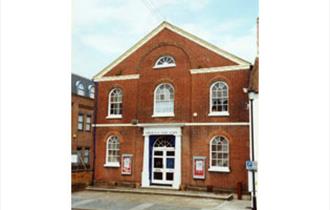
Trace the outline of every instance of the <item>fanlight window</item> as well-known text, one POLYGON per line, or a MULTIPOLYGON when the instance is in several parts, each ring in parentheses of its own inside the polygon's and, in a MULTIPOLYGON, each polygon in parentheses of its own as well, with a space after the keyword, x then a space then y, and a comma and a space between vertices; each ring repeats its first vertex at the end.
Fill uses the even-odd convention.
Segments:
POLYGON ((165 137, 162 137, 158 138, 154 144, 154 147, 174 147, 174 146, 170 140, 171 139, 169 139, 165 137))
POLYGON ((107 144, 106 159, 106 163, 109 164, 115 164, 119 165, 120 156, 119 153, 120 150, 119 145, 119 138, 116 136, 111 136, 108 140, 107 144))
POLYGON ((80 81, 78 81, 76 82, 77 94, 81 96, 85 96, 85 88, 82 82, 80 81))
POLYGON ((228 87, 226 83, 224 82, 215 82, 211 87, 211 96, 210 111, 213 112, 217 113, 226 112, 228 111, 228 87))
POLYGON ((154 115, 162 115, 166 116, 170 115, 174 115, 174 91, 173 87, 169 84, 161 84, 156 88, 155 93, 154 111, 154 115))
POLYGON ((116 88, 112 90, 109 95, 109 108, 108 115, 111 116, 121 116, 122 114, 122 91, 120 89, 116 88))
POLYGON ((210 158, 211 162, 211 167, 218 168, 229 167, 229 147, 228 142, 224 137, 220 136, 216 136, 211 142, 211 152, 210 150, 211 156, 210 158))
POLYGON ((161 68, 174 67, 176 66, 174 58, 170 56, 163 56, 159 58, 156 62, 154 68, 161 68))

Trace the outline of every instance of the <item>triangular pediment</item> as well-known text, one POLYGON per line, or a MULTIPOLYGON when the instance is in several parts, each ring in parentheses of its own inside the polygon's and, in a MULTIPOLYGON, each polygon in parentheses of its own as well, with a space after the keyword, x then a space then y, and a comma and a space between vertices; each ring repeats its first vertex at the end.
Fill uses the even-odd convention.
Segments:
POLYGON ((120 63, 136 51, 146 43, 158 34, 165 29, 167 29, 193 42, 219 55, 237 64, 238 65, 250 65, 250 63, 226 51, 219 48, 214 45, 209 43, 190 33, 185 31, 180 28, 169 23, 165 21, 164 21, 157 27, 148 34, 133 46, 115 60, 96 75, 94 76, 93 80, 98 80, 102 78, 103 76, 109 72, 120 63))

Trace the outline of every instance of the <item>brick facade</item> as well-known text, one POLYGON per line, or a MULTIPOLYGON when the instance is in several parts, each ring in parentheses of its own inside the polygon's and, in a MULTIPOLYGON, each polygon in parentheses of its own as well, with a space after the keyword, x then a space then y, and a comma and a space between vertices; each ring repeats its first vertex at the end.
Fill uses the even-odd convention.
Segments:
MULTIPOLYGON (((82 154, 81 158, 84 159, 85 153, 88 150, 89 155, 87 163, 83 163, 79 158, 78 163, 72 163, 72 174, 71 178, 72 184, 72 190, 77 190, 92 184, 93 165, 94 149, 94 130, 91 124, 94 122, 94 118, 95 100, 88 95, 88 87, 85 83, 85 96, 78 95, 76 92, 76 87, 75 83, 78 81, 86 81, 88 80, 77 75, 74 75, 72 79, 73 87, 72 93, 71 104, 71 150, 73 155, 74 155, 80 152, 82 154), (83 117, 83 123, 82 130, 78 130, 78 117, 81 113, 83 117), (90 130, 86 129, 87 123, 87 116, 90 116, 91 123, 90 130)), ((90 80, 89 83, 94 84, 90 80)))
POLYGON ((243 184, 243 190, 247 191, 247 172, 245 168, 245 161, 249 159, 249 125, 248 98, 242 89, 248 87, 249 70, 226 71, 210 73, 192 74, 190 70, 204 68, 230 66, 238 64, 165 27, 157 35, 153 37, 105 74, 102 77, 116 77, 124 75, 139 74, 139 79, 104 81, 98 82, 97 98, 96 145, 95 176, 96 183, 118 184, 128 182, 141 186, 144 154, 144 140, 143 132, 146 124, 162 126, 171 125, 178 123, 182 133, 181 142, 181 178, 180 187, 184 189, 189 186, 213 187, 228 190, 234 190, 239 182, 243 184), (105 167, 107 139, 113 135, 118 136, 120 141, 120 154, 133 154, 132 176, 121 175, 120 167, 105 167), (208 172, 210 155, 210 142, 213 137, 218 135, 226 137, 229 142, 229 164, 230 172, 208 172), (154 90, 160 83, 170 83, 174 88, 174 117, 153 117, 154 97, 154 90), (229 116, 209 116, 210 92, 210 87, 214 81, 226 81, 229 91, 229 116), (110 91, 118 86, 123 92, 122 119, 108 119, 108 96, 110 91), (206 157, 206 177, 202 180, 194 179, 192 173, 192 164, 193 156, 201 156, 206 157), (156 61, 161 55, 169 55, 175 58, 176 66, 171 68, 157 69, 152 68, 156 61), (229 123, 244 123, 239 125, 233 125, 229 123), (132 125, 132 120, 139 123, 132 125), (224 123, 218 125, 211 123, 224 123))

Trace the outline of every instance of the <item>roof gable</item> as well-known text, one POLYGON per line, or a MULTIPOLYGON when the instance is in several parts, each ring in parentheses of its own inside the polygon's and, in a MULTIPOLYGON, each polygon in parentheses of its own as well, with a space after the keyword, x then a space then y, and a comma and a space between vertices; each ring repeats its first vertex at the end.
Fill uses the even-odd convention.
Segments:
POLYGON ((147 42, 154 37, 159 33, 165 28, 190 40, 221 56, 240 65, 250 65, 250 63, 238 57, 207 42, 190 33, 183 30, 165 21, 164 21, 157 27, 138 42, 115 60, 96 75, 95 75, 93 79, 95 80, 99 80, 100 79, 117 65, 132 54, 133 53, 147 42))

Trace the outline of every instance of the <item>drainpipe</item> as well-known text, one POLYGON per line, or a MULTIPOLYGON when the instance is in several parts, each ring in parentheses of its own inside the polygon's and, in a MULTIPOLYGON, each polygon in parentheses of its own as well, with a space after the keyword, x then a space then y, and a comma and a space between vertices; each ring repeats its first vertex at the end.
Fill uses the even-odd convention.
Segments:
MULTIPOLYGON (((254 163, 255 160, 254 149, 254 132, 253 109, 253 99, 254 98, 250 97, 251 119, 250 125, 251 127, 251 159, 254 163)), ((252 170, 252 188, 253 186, 252 195, 252 202, 253 206, 252 208, 253 210, 257 210, 256 192, 255 185, 255 170, 252 170)))
MULTIPOLYGON (((93 167, 92 180, 92 184, 95 185, 95 167, 96 151, 96 128, 97 127, 93 126, 93 167)), ((98 83, 95 83, 95 90, 94 101, 95 99, 94 106, 94 115, 93 113, 94 119, 94 125, 95 125, 97 121, 96 122, 97 116, 97 109, 98 105, 97 101, 98 97, 98 83)))

